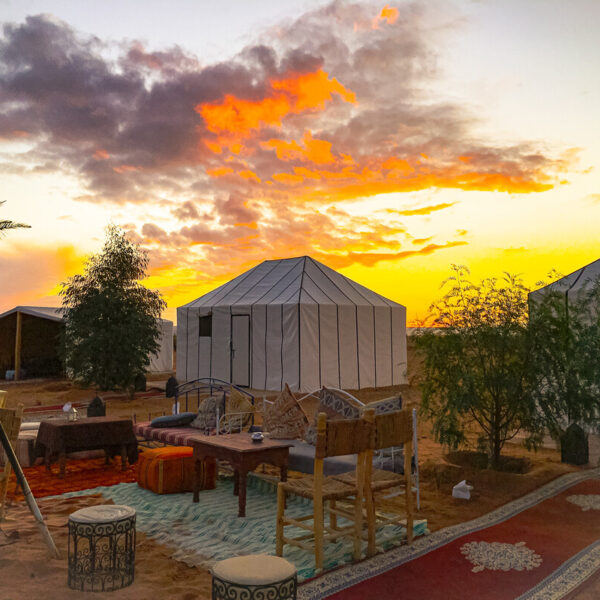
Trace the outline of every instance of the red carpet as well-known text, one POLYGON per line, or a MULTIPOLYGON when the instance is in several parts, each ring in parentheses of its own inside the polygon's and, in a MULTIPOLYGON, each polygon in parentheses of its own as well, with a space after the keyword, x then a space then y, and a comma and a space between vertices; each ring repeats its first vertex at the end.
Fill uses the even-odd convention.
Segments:
MULTIPOLYGON (((66 474, 64 478, 59 477, 58 464, 52 464, 52 471, 48 473, 44 465, 26 468, 23 470, 33 494, 36 498, 60 494, 103 486, 112 486, 120 483, 136 481, 136 465, 128 465, 126 471, 121 471, 121 457, 116 457, 110 464, 105 465, 105 458, 78 460, 67 460, 66 467, 66 474)), ((8 493, 8 498, 23 499, 21 489, 17 485, 14 472, 9 480, 8 493)))
POLYGON ((373 598, 384 600, 407 598, 434 600, 475 599, 498 600, 560 598, 574 589, 600 567, 600 479, 588 479, 562 488, 557 484, 548 484, 546 494, 541 489, 539 501, 535 501, 535 494, 510 504, 479 520, 484 526, 473 527, 466 523, 461 536, 460 526, 422 538, 411 547, 405 546, 396 556, 396 565, 387 570, 385 554, 353 566, 353 571, 340 570, 313 580, 303 591, 302 598, 329 598, 339 600, 361 600, 373 598), (485 527, 486 517, 491 526, 485 527))

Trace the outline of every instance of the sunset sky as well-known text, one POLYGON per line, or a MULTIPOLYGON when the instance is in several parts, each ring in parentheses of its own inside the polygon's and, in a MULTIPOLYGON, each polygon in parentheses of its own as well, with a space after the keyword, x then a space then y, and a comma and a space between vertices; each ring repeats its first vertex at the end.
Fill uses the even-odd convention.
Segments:
POLYGON ((117 223, 151 253, 149 287, 161 290, 169 306, 164 316, 174 319, 176 309, 264 260, 309 255, 408 308, 408 321, 424 318, 452 264, 467 264, 475 278, 519 272, 531 288, 553 268, 566 274, 600 257, 600 53, 598 0, 507 0, 400 2, 324 2, 317 0, 158 1, 0 0, 0 202, 0 218, 29 223, 32 229, 9 231, 0 241, 0 313, 17 305, 60 305, 59 283, 82 269, 86 256, 101 249, 106 224, 117 223))

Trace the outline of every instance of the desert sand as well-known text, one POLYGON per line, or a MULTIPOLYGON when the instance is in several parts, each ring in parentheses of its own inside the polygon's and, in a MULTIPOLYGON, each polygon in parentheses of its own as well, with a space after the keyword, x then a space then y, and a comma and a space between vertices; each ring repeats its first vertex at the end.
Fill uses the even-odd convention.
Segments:
MULTIPOLYGON (((421 484, 421 508, 417 518, 426 518, 431 531, 475 518, 531 491, 560 475, 581 468, 560 463, 560 454, 551 448, 530 453, 520 444, 507 444, 503 454, 527 459, 530 466, 524 474, 477 469, 471 466, 460 453, 449 453, 432 439, 429 423, 420 422, 419 427, 419 457, 421 484), (471 500, 458 500, 451 497, 452 486, 463 478, 474 487, 471 500)), ((40 500, 39 504, 63 557, 59 560, 50 560, 40 535, 26 507, 22 504, 11 503, 8 510, 8 520, 0 525, 0 600, 13 600, 38 596, 50 599, 80 598, 81 594, 67 589, 66 526, 68 515, 82 506, 106 502, 99 496, 86 496, 67 500, 40 500)), ((159 596, 167 600, 188 600, 210 598, 210 576, 207 571, 189 567, 170 558, 172 549, 158 544, 138 532, 135 583, 124 590, 111 593, 110 598, 143 600, 159 596)), ((0 384, 0 388, 9 390, 9 403, 21 402, 27 406, 57 405, 70 401, 92 399, 95 390, 83 390, 67 380, 0 384)), ((139 421, 171 410, 172 401, 157 389, 157 398, 138 398, 130 401, 123 395, 107 394, 107 415, 134 416, 139 421)), ((418 387, 409 385, 396 388, 361 390, 353 393, 366 403, 401 392, 406 406, 417 406, 420 398, 418 387)), ((600 590, 600 577, 593 577, 571 598, 586 600, 597 597, 600 590)), ((310 415, 316 408, 316 402, 309 399, 304 406, 310 415)), ((85 597, 94 598, 101 595, 88 593, 85 597)), ((259 398, 267 392, 257 392, 259 398)))

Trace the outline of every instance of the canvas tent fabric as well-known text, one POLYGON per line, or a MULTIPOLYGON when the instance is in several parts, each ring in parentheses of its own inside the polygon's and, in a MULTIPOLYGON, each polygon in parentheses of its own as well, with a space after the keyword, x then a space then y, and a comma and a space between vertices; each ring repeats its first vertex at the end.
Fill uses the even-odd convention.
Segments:
POLYGON ((553 291, 563 292, 567 301, 572 302, 576 301, 578 293, 589 285, 600 278, 600 259, 593 262, 550 284, 532 292, 529 295, 529 300, 534 302, 540 300, 544 294, 553 291))
POLYGON ((177 377, 179 381, 191 381, 198 378, 211 377, 256 389, 280 391, 286 382, 293 391, 310 392, 324 386, 349 389, 389 386, 406 383, 406 308, 380 295, 307 256, 293 258, 265 261, 205 295, 177 309, 178 338, 177 377))
MULTIPOLYGON (((37 375, 42 376, 58 374, 61 370, 58 348, 59 344, 60 327, 63 321, 64 309, 60 307, 17 306, 0 315, 0 376, 7 369, 12 369, 14 365, 16 319, 16 312, 23 314, 23 366, 29 375, 37 375), (28 369, 28 363, 35 365, 42 362, 44 366, 40 372, 38 367, 28 369), (43 371, 51 364, 52 372, 43 371), (57 324, 49 327, 49 322, 57 324)), ((159 341, 160 347, 159 351, 150 357, 149 372, 160 372, 173 370, 173 321, 161 319, 161 336, 159 341)))

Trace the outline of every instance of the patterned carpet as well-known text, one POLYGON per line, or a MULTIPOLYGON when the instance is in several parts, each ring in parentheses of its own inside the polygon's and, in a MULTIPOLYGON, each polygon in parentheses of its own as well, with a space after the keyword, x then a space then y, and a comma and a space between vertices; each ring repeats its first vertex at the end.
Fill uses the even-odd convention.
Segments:
MULTIPOLYGON (((231 479, 219 478, 216 489, 201 491, 199 503, 193 504, 191 494, 173 494, 161 496, 140 488, 135 483, 124 483, 117 485, 67 493, 63 497, 99 493, 118 504, 125 504, 137 509, 137 528, 156 541, 173 548, 173 558, 187 564, 208 568, 216 561, 235 556, 259 553, 274 554, 275 546, 276 489, 274 484, 249 473, 248 480, 246 518, 237 518, 238 499, 233 493, 233 483, 231 479)), ((325 569, 332 569, 352 562, 352 540, 341 540, 325 547, 325 569)), ((284 557, 294 563, 301 581, 315 576, 314 556, 299 548, 285 546, 284 557)), ((309 500, 293 497, 288 500, 286 514, 297 517, 312 511, 309 500)), ((417 521, 415 525, 415 535, 423 535, 426 531, 426 521, 417 521)), ((294 533, 292 527, 285 532, 294 533)))
POLYGON ((329 598, 339 600, 418 598, 433 600, 449 600, 469 598, 484 598, 488 600, 555 600, 569 594, 600 568, 600 468, 566 475, 519 499, 473 521, 448 528, 416 540, 412 546, 403 546, 352 566, 342 568, 306 583, 299 590, 298 600, 329 598))
MULTIPOLYGON (((136 482, 136 465, 129 465, 125 471, 121 471, 121 457, 116 457, 109 465, 105 465, 105 458, 78 460, 68 459, 66 467, 66 474, 64 478, 60 478, 58 464, 53 464, 51 473, 47 472, 44 465, 24 468, 23 470, 33 494, 37 498, 56 495, 72 491, 85 490, 99 486, 110 486, 125 482, 136 482)), ((20 487, 18 487, 14 473, 10 475, 7 497, 13 499, 22 500, 23 496, 20 487)))

